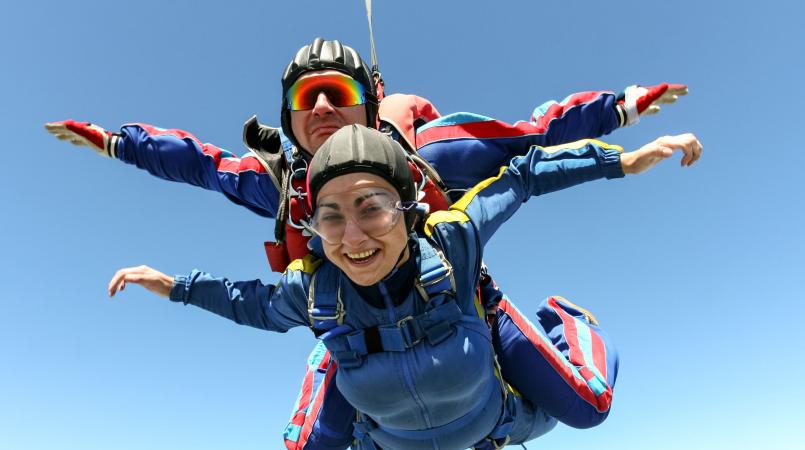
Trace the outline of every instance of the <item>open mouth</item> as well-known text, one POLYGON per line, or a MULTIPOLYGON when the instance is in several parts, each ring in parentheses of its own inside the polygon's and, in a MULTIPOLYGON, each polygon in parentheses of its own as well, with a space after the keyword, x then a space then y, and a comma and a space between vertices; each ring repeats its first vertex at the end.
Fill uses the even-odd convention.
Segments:
POLYGON ((354 253, 346 253, 344 254, 347 258, 352 264, 360 265, 364 265, 369 264, 376 258, 379 253, 379 249, 375 249, 354 253))

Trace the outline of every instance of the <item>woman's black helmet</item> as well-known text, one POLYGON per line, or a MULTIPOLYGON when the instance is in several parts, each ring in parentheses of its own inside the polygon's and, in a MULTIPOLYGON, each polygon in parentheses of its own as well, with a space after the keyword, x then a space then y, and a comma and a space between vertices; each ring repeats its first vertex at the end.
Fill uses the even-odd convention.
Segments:
MULTIPOLYGON (((417 200, 416 188, 406 152, 400 144, 381 132, 358 124, 354 124, 340 129, 326 140, 313 157, 308 168, 308 190, 311 208, 315 208, 318 193, 323 185, 334 178, 352 173, 371 173, 388 181, 400 195, 400 200, 405 204, 411 204, 417 200)), ((416 212, 412 209, 406 212, 406 224, 411 228, 416 212)))

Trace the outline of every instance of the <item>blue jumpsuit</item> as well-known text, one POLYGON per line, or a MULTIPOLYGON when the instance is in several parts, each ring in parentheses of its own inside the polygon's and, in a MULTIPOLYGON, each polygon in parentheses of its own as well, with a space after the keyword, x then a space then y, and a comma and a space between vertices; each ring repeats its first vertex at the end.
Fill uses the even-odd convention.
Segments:
MULTIPOLYGON (((549 146, 607 134, 623 124, 624 120, 615 105, 615 95, 609 91, 576 93, 559 102, 549 101, 536 108, 528 122, 518 122, 511 125, 482 116, 466 113, 451 114, 432 121, 418 131, 417 142, 421 147, 417 150, 439 173, 448 188, 461 192, 491 175, 514 156, 524 154, 531 145, 549 146)), ((203 143, 191 134, 180 130, 159 128, 144 124, 131 124, 123 127, 116 153, 118 159, 146 170, 157 177, 191 184, 220 192, 230 200, 266 217, 275 217, 279 201, 276 184, 254 155, 237 156, 212 144, 203 143)), ((345 448, 350 438, 351 423, 345 417, 346 402, 335 388, 332 393, 326 391, 319 399, 327 405, 315 405, 318 413, 312 431, 291 423, 285 433, 288 448, 314 450, 336 450, 345 448)), ((321 353, 315 350, 311 356, 321 353)))
POLYGON ((541 309, 540 326, 519 324, 504 311, 497 317, 503 327, 525 326, 516 333, 492 336, 483 318, 478 316, 474 298, 480 275, 482 249, 495 232, 528 198, 596 179, 621 177, 620 149, 595 141, 585 141, 553 149, 533 148, 524 156, 515 158, 496 175, 477 184, 448 210, 429 215, 422 236, 410 244, 413 262, 424 258, 431 247, 441 249, 450 265, 464 269, 456 272, 453 298, 424 301, 412 284, 402 291, 403 302, 395 302, 386 284, 393 283, 398 270, 369 290, 354 286, 333 264, 310 257, 292 263, 275 286, 255 281, 233 282, 196 271, 176 278, 170 299, 201 307, 240 323, 280 333, 297 326, 311 326, 308 301, 313 277, 324 277, 321 286, 337 286, 346 311, 345 324, 352 333, 323 338, 326 345, 340 365, 337 384, 345 399, 361 413, 355 432, 363 449, 378 444, 385 450, 464 449, 505 433, 513 443, 526 441, 551 429, 556 419, 577 427, 595 426, 607 416, 617 372, 617 356, 592 315, 561 298, 549 298, 541 309), (367 354, 349 337, 373 327, 398 328, 409 319, 451 302, 461 311, 449 322, 449 331, 437 340, 423 339, 401 349, 385 343, 382 351, 367 354), (502 356, 508 364, 500 369, 519 382, 511 384, 517 394, 501 381, 494 364, 495 350, 519 352, 502 356))

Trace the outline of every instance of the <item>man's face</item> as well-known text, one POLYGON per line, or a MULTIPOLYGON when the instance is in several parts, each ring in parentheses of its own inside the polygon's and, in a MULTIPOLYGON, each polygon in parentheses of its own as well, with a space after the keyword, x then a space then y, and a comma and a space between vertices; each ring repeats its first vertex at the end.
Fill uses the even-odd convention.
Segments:
MULTIPOLYGON (((311 110, 290 111, 292 130, 300 146, 313 155, 329 136, 339 129, 346 125, 357 124, 367 126, 365 104, 345 107, 337 107, 332 104, 324 91, 318 93, 315 104, 311 110)), ((320 76, 342 73, 334 70, 320 70, 308 72, 301 76, 299 80, 320 76)))

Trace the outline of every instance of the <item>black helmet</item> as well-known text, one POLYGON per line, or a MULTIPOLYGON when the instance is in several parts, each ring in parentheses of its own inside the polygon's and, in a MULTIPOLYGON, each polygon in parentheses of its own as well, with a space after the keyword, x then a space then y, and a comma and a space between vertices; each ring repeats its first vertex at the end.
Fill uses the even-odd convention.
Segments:
MULTIPOLYGON (((336 177, 352 173, 370 173, 378 176, 389 182, 399 194, 402 202, 413 202, 417 200, 416 190, 407 154, 400 144, 381 132, 358 124, 354 124, 342 128, 329 137, 312 158, 308 170, 308 192, 310 196, 310 206, 315 206, 318 192, 325 183, 336 177)), ((411 228, 416 212, 413 208, 406 212, 406 225, 411 228)))
POLYGON ((302 47, 287 67, 282 77, 282 85, 283 91, 281 115, 281 126, 285 134, 296 147, 309 153, 308 149, 302 149, 294 135, 291 126, 290 111, 287 107, 287 100, 286 96, 289 89, 300 76, 307 72, 318 70, 336 70, 350 76, 363 86, 365 90, 367 122, 369 127, 376 128, 378 105, 375 85, 371 70, 356 51, 352 48, 341 44, 338 40, 326 41, 317 37, 312 44, 302 47))

